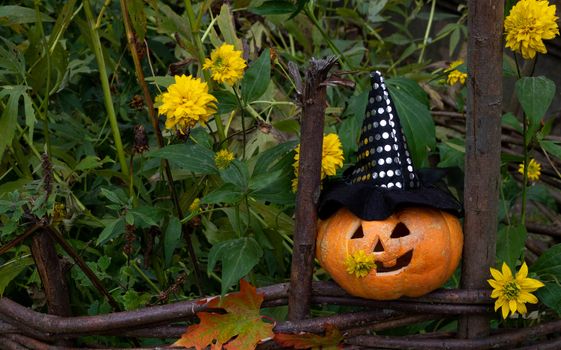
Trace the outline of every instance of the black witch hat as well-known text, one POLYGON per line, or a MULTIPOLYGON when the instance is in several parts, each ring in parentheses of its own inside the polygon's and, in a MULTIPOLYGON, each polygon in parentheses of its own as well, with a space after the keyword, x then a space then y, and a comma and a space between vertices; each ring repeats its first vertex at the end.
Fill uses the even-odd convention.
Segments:
POLYGON ((319 217, 324 220, 335 213, 339 208, 344 207, 363 220, 383 220, 390 216, 396 209, 407 206, 427 206, 451 212, 459 217, 462 213, 462 206, 440 181, 445 172, 438 169, 426 169, 418 173, 413 165, 396 109, 379 71, 371 74, 372 89, 370 93, 358 149, 358 162, 344 173, 343 179, 326 184, 320 198, 319 209, 319 217))

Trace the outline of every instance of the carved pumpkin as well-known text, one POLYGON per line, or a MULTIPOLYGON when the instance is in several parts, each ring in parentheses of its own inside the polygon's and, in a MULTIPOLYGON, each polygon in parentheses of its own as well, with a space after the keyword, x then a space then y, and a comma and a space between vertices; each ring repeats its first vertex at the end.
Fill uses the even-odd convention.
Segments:
POLYGON ((336 282, 351 295, 372 299, 384 300, 395 299, 401 296, 417 297, 438 288, 448 280, 455 270, 460 260, 463 242, 463 235, 459 220, 449 213, 435 209, 423 207, 412 207, 397 211, 385 220, 377 221, 363 221, 345 208, 340 209, 337 213, 325 220, 320 222, 316 248, 316 255, 320 263, 336 282), (364 255, 361 251, 373 255, 376 267, 368 272, 364 272, 364 278, 348 272, 345 263, 349 256, 358 253, 364 255))

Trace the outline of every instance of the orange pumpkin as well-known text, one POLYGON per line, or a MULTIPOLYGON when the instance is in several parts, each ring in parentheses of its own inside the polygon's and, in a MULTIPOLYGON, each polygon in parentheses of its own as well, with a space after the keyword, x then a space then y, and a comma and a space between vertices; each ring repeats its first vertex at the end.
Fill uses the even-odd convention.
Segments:
POLYGON ((351 295, 372 299, 384 300, 395 299, 401 296, 417 297, 436 289, 445 283, 455 271, 461 256, 463 241, 461 224, 456 217, 446 212, 426 207, 410 207, 398 211, 386 219, 379 221, 364 221, 357 217, 344 207, 326 220, 320 221, 316 249, 316 255, 320 263, 336 282, 351 295), (360 251, 374 255, 375 266, 361 278, 348 272, 346 262, 350 256, 360 251))

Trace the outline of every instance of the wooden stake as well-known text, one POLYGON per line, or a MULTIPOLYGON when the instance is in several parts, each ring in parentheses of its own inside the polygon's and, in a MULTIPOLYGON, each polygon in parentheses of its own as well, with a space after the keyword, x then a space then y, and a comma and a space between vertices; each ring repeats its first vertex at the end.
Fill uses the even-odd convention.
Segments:
MULTIPOLYGON (((463 256, 461 286, 465 289, 480 289, 489 287, 486 281, 489 277, 489 267, 494 266, 497 226, 500 168, 502 97, 502 70, 503 42, 502 37, 504 4, 500 1, 478 0, 470 0, 468 4, 468 89, 466 129, 465 188, 464 200, 465 210, 464 232, 465 236, 463 256)), ((459 336, 463 338, 476 338, 489 333, 489 315, 467 315, 460 318, 459 329, 459 336)))
POLYGON ((324 114, 326 106, 326 87, 323 83, 327 78, 327 74, 336 61, 336 57, 330 57, 326 59, 317 60, 312 58, 306 72, 304 85, 301 97, 302 109, 301 135, 297 202, 296 207, 294 242, 291 271, 291 280, 289 292, 289 302, 288 319, 293 320, 305 319, 309 316, 312 292, 313 261, 315 254, 315 242, 317 227, 317 207, 320 191, 323 132, 324 128, 324 114))

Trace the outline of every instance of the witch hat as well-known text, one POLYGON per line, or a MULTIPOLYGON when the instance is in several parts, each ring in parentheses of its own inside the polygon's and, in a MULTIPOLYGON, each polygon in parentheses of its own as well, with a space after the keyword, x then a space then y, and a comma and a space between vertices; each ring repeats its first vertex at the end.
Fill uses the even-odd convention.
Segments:
POLYGON ((364 220, 383 220, 390 216, 398 208, 408 206, 427 206, 451 212, 459 217, 462 213, 462 206, 439 181, 444 173, 439 169, 430 169, 418 172, 413 165, 397 112, 381 73, 377 71, 371 74, 372 89, 370 93, 358 147, 357 163, 345 172, 342 179, 326 184, 320 198, 318 212, 320 219, 326 219, 342 207, 346 207, 354 214, 364 220))

